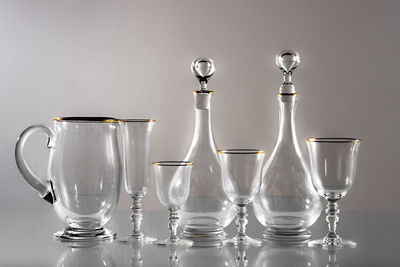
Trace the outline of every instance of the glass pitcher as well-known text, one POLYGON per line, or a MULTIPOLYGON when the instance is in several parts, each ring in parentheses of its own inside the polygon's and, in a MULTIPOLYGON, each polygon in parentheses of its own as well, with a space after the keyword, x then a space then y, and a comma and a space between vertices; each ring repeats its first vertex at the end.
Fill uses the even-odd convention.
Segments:
POLYGON ((119 148, 120 133, 118 120, 104 117, 65 117, 54 119, 54 130, 42 125, 32 126, 23 131, 16 145, 15 154, 17 165, 23 177, 32 187, 38 191, 40 196, 55 206, 55 210, 58 215, 66 224, 66 230, 55 233, 55 237, 63 241, 93 241, 106 240, 115 238, 115 233, 102 227, 110 220, 118 202, 122 169, 122 163, 119 148), (27 139, 33 134, 39 132, 45 134, 48 138, 47 148, 49 148, 48 175, 45 180, 38 178, 31 170, 24 159, 23 150, 27 139))

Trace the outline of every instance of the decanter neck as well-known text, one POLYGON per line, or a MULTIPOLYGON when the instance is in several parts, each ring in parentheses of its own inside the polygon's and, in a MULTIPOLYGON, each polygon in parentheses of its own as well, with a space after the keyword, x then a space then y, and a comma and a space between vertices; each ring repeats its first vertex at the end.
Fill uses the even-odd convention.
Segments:
POLYGON ((199 91, 194 91, 195 115, 195 130, 194 134, 193 141, 198 142, 208 142, 211 146, 215 147, 212 131, 211 122, 210 109, 210 105, 211 101, 212 91, 203 92, 199 91))
POLYGON ((283 140, 287 144, 293 144, 297 146, 297 140, 295 126, 295 111, 297 99, 297 94, 279 94, 278 99, 280 108, 279 117, 280 122, 278 142, 281 143, 283 140))

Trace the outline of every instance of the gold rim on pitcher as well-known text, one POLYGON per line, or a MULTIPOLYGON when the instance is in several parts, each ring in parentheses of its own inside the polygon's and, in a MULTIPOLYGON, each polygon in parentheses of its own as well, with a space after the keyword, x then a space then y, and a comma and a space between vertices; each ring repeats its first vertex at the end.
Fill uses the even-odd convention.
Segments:
POLYGON ((52 120, 56 121, 60 121, 75 122, 82 122, 82 123, 86 122, 90 123, 95 122, 120 122, 121 120, 115 118, 109 117, 76 117, 70 116, 72 117, 57 117, 52 120))

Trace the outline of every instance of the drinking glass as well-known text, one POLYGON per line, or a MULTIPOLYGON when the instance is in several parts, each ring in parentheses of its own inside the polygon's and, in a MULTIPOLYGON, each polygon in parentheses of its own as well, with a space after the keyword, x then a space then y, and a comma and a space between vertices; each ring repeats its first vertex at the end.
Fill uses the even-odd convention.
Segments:
POLYGON ((141 244, 154 242, 157 238, 148 237, 144 235, 141 228, 142 216, 142 199, 147 193, 149 188, 150 152, 150 145, 151 133, 156 120, 149 119, 124 119, 120 122, 122 131, 123 141, 124 168, 125 186, 126 190, 132 199, 133 203, 131 207, 132 211, 131 220, 133 227, 133 233, 128 237, 120 241, 124 242, 139 243, 141 244))
POLYGON ((261 175, 262 165, 265 155, 265 150, 249 149, 227 149, 225 150, 219 150, 222 173, 222 180, 224 192, 228 199, 238 207, 237 212, 237 218, 236 222, 238 230, 238 234, 234 237, 223 242, 225 244, 232 244, 237 246, 244 245, 261 245, 261 241, 252 238, 246 235, 247 215, 247 205, 251 203, 260 189, 261 183, 261 175))
POLYGON ((358 152, 361 140, 356 138, 310 138, 306 140, 309 152, 313 184, 318 193, 328 201, 326 212, 327 214, 326 220, 329 227, 329 231, 326 237, 320 240, 314 240, 309 243, 310 246, 320 246, 324 247, 332 245, 335 246, 356 246, 355 242, 349 240, 345 240, 339 237, 337 233, 337 224, 339 220, 338 214, 339 212, 337 201, 346 195, 353 183, 355 178, 358 152))
POLYGON ((194 163, 187 161, 161 161, 153 163, 155 173, 156 193, 161 203, 169 209, 169 223, 170 237, 166 240, 156 241, 156 244, 167 246, 191 246, 193 242, 188 240, 180 239, 177 235, 178 222, 179 218, 178 213, 179 208, 184 204, 188 197, 190 188, 190 174, 194 163))

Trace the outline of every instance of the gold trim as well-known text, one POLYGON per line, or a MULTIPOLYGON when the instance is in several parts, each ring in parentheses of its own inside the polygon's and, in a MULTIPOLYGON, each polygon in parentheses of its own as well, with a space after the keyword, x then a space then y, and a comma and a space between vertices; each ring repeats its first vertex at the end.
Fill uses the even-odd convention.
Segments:
POLYGON ((217 152, 223 154, 261 154, 266 153, 266 150, 250 149, 226 149, 222 150, 218 150, 217 152))
POLYGON ((125 122, 156 122, 156 120, 152 119, 120 119, 120 121, 125 122))
POLYGON ((194 93, 210 93, 210 94, 214 93, 214 91, 204 90, 193 90, 194 93))
POLYGON ((357 143, 362 141, 362 139, 360 138, 339 138, 333 137, 335 138, 307 138, 306 141, 309 142, 326 143, 357 143))
POLYGON ((296 93, 278 93, 279 96, 298 96, 298 94, 296 93))
POLYGON ((60 121, 79 122, 93 123, 106 122, 118 122, 122 120, 110 117, 76 117, 70 116, 72 117, 56 117, 52 119, 55 121, 60 121))
POLYGON ((152 165, 157 166, 183 166, 181 167, 189 166, 193 166, 194 164, 194 162, 188 161, 159 161, 157 162, 153 162, 152 165))

